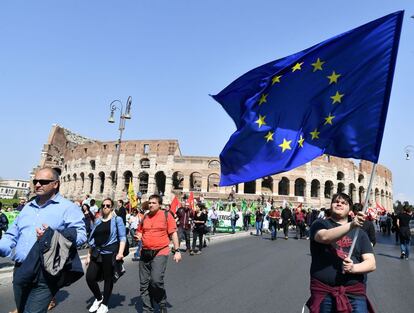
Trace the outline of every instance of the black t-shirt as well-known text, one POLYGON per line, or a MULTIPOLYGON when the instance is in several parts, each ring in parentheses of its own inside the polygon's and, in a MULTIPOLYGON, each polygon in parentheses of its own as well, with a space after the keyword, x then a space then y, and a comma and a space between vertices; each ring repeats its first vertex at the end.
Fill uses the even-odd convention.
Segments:
POLYGON ((96 246, 102 246, 106 243, 108 242, 110 236, 111 228, 111 220, 105 221, 107 222, 102 221, 102 223, 97 226, 94 232, 93 237, 94 237, 96 246))
POLYGON ((208 216, 204 212, 200 212, 202 213, 195 214, 193 218, 194 221, 202 221, 205 223, 194 223, 194 229, 198 230, 203 228, 204 227, 206 222, 207 222, 208 216))
POLYGON ((409 221, 411 220, 411 216, 408 214, 404 212, 405 213, 400 213, 398 216, 400 229, 402 227, 409 227, 409 221))
MULTIPOLYGON (((366 274, 342 274, 342 265, 343 261, 348 255, 356 229, 355 228, 336 242, 331 244, 322 244, 315 241, 315 234, 322 229, 330 229, 341 225, 330 219, 323 220, 318 218, 312 225, 310 231, 310 247, 312 259, 310 272, 311 276, 328 285, 333 286, 347 286, 355 284, 359 282, 366 283, 366 274)), ((362 262, 362 254, 373 253, 373 249, 367 235, 364 231, 360 230, 353 254, 351 258, 355 264, 362 262)))
POLYGON ((124 224, 125 226, 126 224, 126 218, 127 212, 125 207, 122 206, 118 209, 117 214, 120 218, 121 217, 124 224))
POLYGON ((263 220, 264 214, 262 212, 258 211, 257 210, 255 214, 256 216, 256 222, 262 222, 263 220))

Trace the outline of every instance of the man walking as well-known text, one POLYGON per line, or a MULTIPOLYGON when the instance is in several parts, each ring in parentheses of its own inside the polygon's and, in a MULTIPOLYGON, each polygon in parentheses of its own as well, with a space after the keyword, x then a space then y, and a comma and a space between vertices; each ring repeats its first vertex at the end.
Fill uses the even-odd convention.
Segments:
POLYGON ((36 273, 37 279, 28 284, 19 284, 16 278, 19 267, 26 264, 26 262, 32 263, 34 260, 26 259, 32 247, 43 235, 47 228, 60 232, 69 228, 73 228, 76 232, 76 243, 78 247, 86 241, 86 231, 82 212, 75 204, 64 198, 59 193, 59 175, 56 170, 49 168, 42 168, 37 172, 33 181, 34 189, 37 197, 33 200, 26 204, 17 218, 0 241, 0 257, 5 257, 11 254, 12 249, 14 249, 14 253, 11 258, 15 261, 15 270, 13 282, 13 289, 16 304, 19 312, 42 313, 47 312, 49 303, 57 291, 55 287, 43 276, 43 268, 36 273))
POLYGON ((286 240, 288 239, 289 225, 292 218, 292 214, 291 210, 287 207, 285 207, 282 211, 281 213, 283 229, 285 238, 286 240))
POLYGON ((169 247, 170 239, 172 239, 175 253, 173 259, 178 263, 181 259, 175 219, 166 211, 160 209, 162 202, 162 198, 158 195, 153 195, 149 197, 149 212, 144 218, 137 231, 137 239, 142 241, 142 250, 139 265, 140 290, 144 313, 153 312, 155 303, 159 304, 160 309, 159 313, 166 313, 167 296, 164 286, 164 279, 169 252, 169 247))
POLYGON ((186 244, 186 251, 190 253, 191 251, 190 239, 192 223, 192 213, 187 200, 184 207, 180 207, 177 211, 176 213, 177 219, 178 235, 179 245, 177 246, 180 246, 180 242, 184 239, 186 244))

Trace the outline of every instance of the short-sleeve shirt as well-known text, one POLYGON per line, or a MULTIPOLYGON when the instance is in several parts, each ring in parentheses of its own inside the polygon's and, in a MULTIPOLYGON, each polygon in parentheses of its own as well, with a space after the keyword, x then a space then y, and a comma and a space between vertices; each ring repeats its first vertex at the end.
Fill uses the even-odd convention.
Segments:
MULTIPOLYGON (((311 277, 315 278, 324 283, 331 286, 346 286, 353 285, 359 282, 366 284, 366 274, 342 274, 342 268, 343 260, 347 257, 355 234, 356 229, 352 229, 351 231, 334 243, 330 244, 323 244, 315 241, 315 235, 319 230, 326 229, 330 229, 342 225, 330 219, 323 220, 318 218, 312 225, 310 229, 310 247, 312 259, 311 267, 310 271, 311 277)), ((362 262, 362 254, 373 253, 373 249, 367 235, 364 231, 360 231, 356 242, 355 249, 351 258, 355 264, 362 262)))
POLYGON ((164 210, 159 209, 156 213, 152 216, 148 214, 143 219, 143 223, 140 223, 137 232, 142 234, 142 239, 143 249, 157 250, 161 249, 157 255, 169 255, 169 246, 170 240, 169 236, 173 233, 177 231, 176 223, 173 217, 170 213, 166 214, 164 210))

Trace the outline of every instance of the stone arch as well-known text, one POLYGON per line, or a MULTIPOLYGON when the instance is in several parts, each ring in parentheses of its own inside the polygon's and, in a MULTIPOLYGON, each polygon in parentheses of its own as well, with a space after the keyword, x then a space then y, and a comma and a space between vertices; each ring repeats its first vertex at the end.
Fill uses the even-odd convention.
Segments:
POLYGON ((353 203, 355 203, 357 199, 356 194, 356 188, 354 184, 352 183, 350 184, 349 185, 348 194, 350 197, 353 203))
POLYGON ((312 197, 316 198, 320 196, 320 184, 319 180, 315 179, 313 179, 311 183, 311 197, 312 197))
POLYGON ((139 181, 139 192, 142 194, 147 194, 148 192, 148 187, 149 175, 147 172, 143 171, 138 175, 139 181))
POLYGON ((172 181, 173 189, 179 190, 183 190, 184 180, 184 175, 182 172, 178 171, 177 171, 173 173, 172 177, 172 181))
POLYGON ((89 186, 88 193, 91 194, 93 193, 94 178, 94 174, 92 173, 91 172, 88 176, 89 180, 89 186))
POLYGON ((281 177, 283 178, 279 181, 278 188, 278 194, 281 195, 289 195, 290 189, 289 191, 289 186, 290 182, 288 178, 284 177, 281 177))
POLYGON ((248 181, 250 182, 245 182, 244 185, 244 193, 247 194, 255 194, 256 192, 256 181, 248 181))
POLYGON ((262 179, 261 185, 261 189, 264 194, 272 194, 273 192, 273 178, 271 176, 267 176, 262 179))
POLYGON ((190 191, 201 191, 202 180, 202 176, 201 174, 197 172, 194 172, 190 174, 190 191))
POLYGON ((364 182, 364 175, 363 174, 359 174, 358 177, 358 183, 359 183, 363 184, 364 182))
POLYGON ((381 205, 384 206, 385 206, 386 202, 385 201, 385 194, 384 190, 381 189, 380 193, 380 197, 381 205))
POLYGON ((375 188, 375 192, 374 196, 375 202, 379 202, 379 194, 380 196, 379 189, 377 188, 375 188))
POLYGON ((166 180, 166 176, 164 172, 162 171, 158 171, 155 175, 155 193, 159 194, 160 195, 164 195, 165 193, 166 180))
POLYGON ((299 178, 295 180, 295 186, 294 195, 297 196, 303 197, 305 196, 306 182, 303 178, 299 178))
POLYGON ((324 189, 324 194, 325 198, 330 199, 332 197, 333 193, 333 182, 329 180, 325 182, 324 189))
POLYGON ((104 190, 105 182, 105 173, 101 171, 100 173, 99 171, 98 177, 99 175, 100 183, 99 192, 102 194, 104 190))
POLYGON ((84 192, 85 184, 85 175, 82 171, 79 175, 81 179, 81 187, 80 189, 82 193, 84 192))
POLYGON ((115 171, 111 171, 110 175, 112 187, 112 189, 115 189, 117 184, 116 178, 116 174, 115 171))
POLYGON ((124 186, 123 189, 124 192, 127 192, 129 187, 130 181, 133 177, 133 175, 131 171, 128 170, 123 173, 124 186))
POLYGON ((219 182, 220 178, 218 174, 213 173, 208 176, 208 179, 207 192, 219 192, 219 182))
POLYGON ((338 171, 337 174, 337 180, 344 180, 345 177, 343 172, 342 171, 338 171))
POLYGON ((210 169, 218 169, 216 170, 220 169, 220 162, 217 160, 211 160, 210 162, 209 160, 208 167, 210 169))
POLYGON ((345 185, 342 183, 338 183, 337 188, 337 193, 345 193, 345 185))
POLYGON ((359 203, 363 203, 363 202, 365 198, 365 190, 363 186, 360 186, 358 191, 359 197, 359 203))

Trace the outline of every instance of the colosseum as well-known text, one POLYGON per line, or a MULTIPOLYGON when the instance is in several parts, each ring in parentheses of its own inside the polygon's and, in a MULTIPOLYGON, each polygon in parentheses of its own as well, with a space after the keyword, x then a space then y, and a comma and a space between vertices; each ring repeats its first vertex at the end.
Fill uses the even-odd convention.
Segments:
MULTIPOLYGON (((196 196, 203 194, 205 199, 227 199, 231 192, 235 192, 237 198, 255 199, 262 195, 273 198, 278 205, 285 200, 294 204, 303 203, 305 207, 327 207, 333 192, 343 191, 349 194, 355 203, 363 201, 373 163, 365 161, 356 162, 352 160, 324 155, 302 166, 291 171, 266 177, 231 187, 219 187, 220 163, 218 157, 195 156, 185 156, 181 153, 178 140, 142 140, 122 141, 120 149, 118 175, 115 176, 118 141, 104 142, 83 137, 57 125, 53 125, 47 142, 42 151, 39 167, 47 166, 58 167, 61 171, 61 193, 72 200, 81 199, 87 194, 98 200, 114 195, 116 199, 126 198, 126 193, 131 180, 135 189, 144 199, 150 194, 159 193, 164 195, 166 201, 170 201, 174 195, 193 191, 196 196)), ((392 209, 392 172, 382 165, 378 165, 370 199, 373 199, 388 210, 392 209)))

